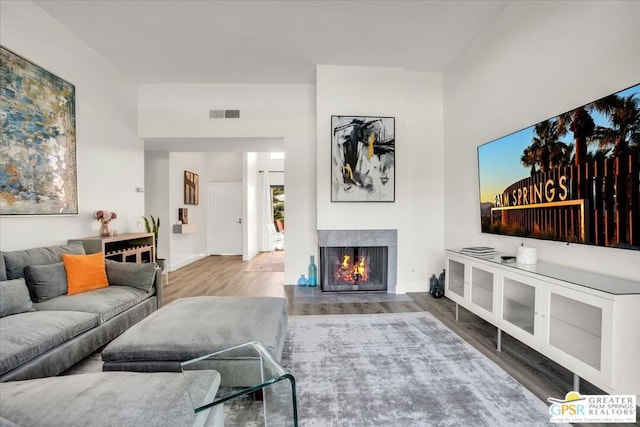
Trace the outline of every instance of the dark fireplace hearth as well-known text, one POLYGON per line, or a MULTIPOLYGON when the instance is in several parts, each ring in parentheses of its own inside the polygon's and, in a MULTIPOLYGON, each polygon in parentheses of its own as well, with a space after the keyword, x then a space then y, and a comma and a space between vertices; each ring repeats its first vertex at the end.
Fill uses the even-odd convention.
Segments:
POLYGON ((375 291, 387 292, 387 277, 388 247, 321 247, 320 252, 320 270, 321 286, 323 291, 330 292, 375 291))
POLYGON ((319 287, 324 292, 381 292, 396 293, 397 259, 397 230, 318 230, 319 254, 319 287))

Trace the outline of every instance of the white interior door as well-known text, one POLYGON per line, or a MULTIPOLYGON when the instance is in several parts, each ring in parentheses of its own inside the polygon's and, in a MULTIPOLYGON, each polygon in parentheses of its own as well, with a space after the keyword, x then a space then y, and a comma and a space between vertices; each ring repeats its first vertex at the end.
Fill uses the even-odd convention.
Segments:
POLYGON ((208 244, 209 254, 216 255, 243 255, 242 197, 242 182, 209 182, 209 213, 208 236, 208 244))

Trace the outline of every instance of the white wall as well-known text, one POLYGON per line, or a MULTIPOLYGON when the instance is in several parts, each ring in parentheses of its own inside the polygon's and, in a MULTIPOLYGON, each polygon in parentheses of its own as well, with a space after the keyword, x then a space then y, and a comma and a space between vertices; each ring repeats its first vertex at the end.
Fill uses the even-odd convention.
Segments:
MULTIPOLYGON (((223 138, 284 138, 287 167, 286 175, 293 178, 286 180, 287 201, 286 206, 287 250, 285 254, 285 283, 294 285, 301 271, 305 271, 308 263, 308 254, 314 253, 317 243, 315 216, 315 193, 316 189, 315 160, 315 118, 314 87, 310 85, 284 85, 232 84, 228 85, 208 84, 141 84, 139 88, 139 117, 138 128, 139 136, 144 139, 163 138, 204 138, 208 137, 223 138), (241 118, 224 120, 209 119, 209 109, 241 109, 241 118)), ((253 151, 262 151, 254 147, 253 151)))
POLYGON ((207 177, 210 182, 214 181, 218 182, 237 181, 243 181, 243 153, 237 152, 225 152, 223 153, 200 153, 197 155, 205 156, 207 160, 207 177))
POLYGON ((354 67, 318 65, 317 70, 317 217, 318 229, 398 229, 398 264, 397 293, 427 291, 430 274, 440 272, 443 256, 443 173, 441 160, 443 151, 442 78, 437 74, 407 72, 399 68, 354 67), (396 195, 394 203, 331 203, 330 148, 331 134, 330 115, 395 116, 396 155, 395 160, 396 178, 396 195))
MULTIPOLYGON (((144 170, 145 178, 145 215, 148 219, 151 215, 156 219, 160 218, 160 225, 158 233, 157 256, 159 258, 169 259, 172 228, 169 214, 171 201, 169 197, 170 181, 170 162, 169 153, 163 152, 155 152, 147 151, 144 156, 145 160, 144 170)), ((167 261, 169 266, 171 261, 167 261)), ((146 231, 146 228, 140 231, 146 231)))
POLYGON ((137 220, 144 212, 144 194, 135 192, 135 187, 144 187, 143 166, 143 144, 136 136, 136 115, 137 93, 133 82, 49 15, 30 1, 0 2, 0 37, 2 45, 75 85, 76 95, 77 154, 79 215, 43 217, 0 217, 0 250, 12 250, 64 243, 67 239, 98 235, 99 225, 93 218, 93 213, 99 209, 114 211, 120 216, 110 225, 119 232, 135 231, 137 220))
POLYGON ((169 204, 168 227, 170 231, 170 250, 169 261, 171 270, 177 269, 205 256, 207 252, 208 179, 208 158, 200 153, 169 153, 169 204), (184 205, 184 171, 189 171, 199 175, 199 205, 184 205), (198 232, 178 234, 172 232, 172 225, 178 221, 178 208, 188 208, 188 223, 197 226, 198 232))
MULTIPOLYGON (((639 2, 511 2, 491 24, 446 71, 444 81, 445 151, 445 247, 459 247, 473 245, 489 245, 506 252, 513 252, 522 239, 480 233, 476 147, 482 144, 640 82, 640 48, 639 2)), ((535 240, 525 240, 525 244, 538 247, 538 259, 637 280, 640 253, 635 251, 535 240)))

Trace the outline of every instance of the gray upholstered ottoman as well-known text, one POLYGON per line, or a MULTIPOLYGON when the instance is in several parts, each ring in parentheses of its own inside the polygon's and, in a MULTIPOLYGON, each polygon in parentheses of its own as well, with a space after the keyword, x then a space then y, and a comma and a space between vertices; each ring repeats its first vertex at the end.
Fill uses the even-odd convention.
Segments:
MULTIPOLYGON (((179 299, 161 308, 132 327, 109 344, 102 353, 104 371, 171 372, 179 371, 181 362, 252 341, 260 341, 267 350, 280 362, 287 328, 287 307, 286 300, 282 298, 260 297, 215 297, 203 296, 179 299)), ((223 385, 236 386, 249 386, 254 382, 244 378, 255 378, 254 374, 249 375, 253 362, 237 356, 225 366, 215 366, 221 372, 223 385)))

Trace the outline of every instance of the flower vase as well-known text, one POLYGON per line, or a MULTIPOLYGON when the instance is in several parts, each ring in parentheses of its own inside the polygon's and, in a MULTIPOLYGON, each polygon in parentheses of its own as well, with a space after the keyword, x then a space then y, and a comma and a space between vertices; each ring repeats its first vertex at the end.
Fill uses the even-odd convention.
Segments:
POLYGON ((111 235, 111 231, 109 227, 109 223, 107 222, 102 222, 101 225, 100 231, 100 235, 103 237, 108 237, 111 235))

